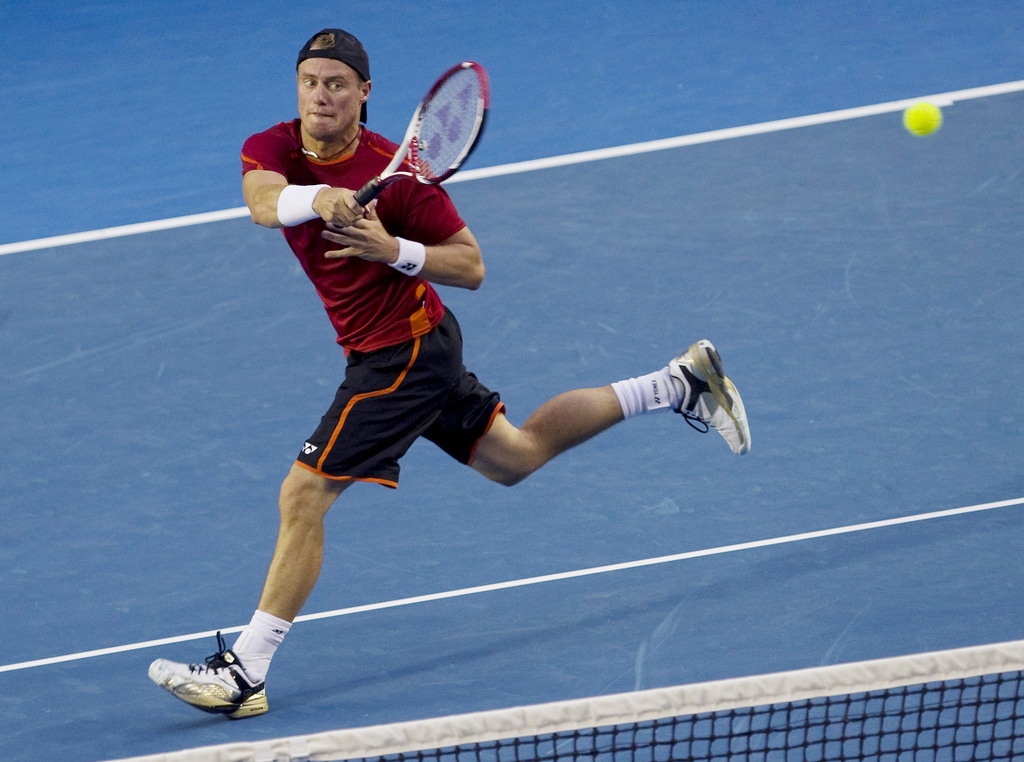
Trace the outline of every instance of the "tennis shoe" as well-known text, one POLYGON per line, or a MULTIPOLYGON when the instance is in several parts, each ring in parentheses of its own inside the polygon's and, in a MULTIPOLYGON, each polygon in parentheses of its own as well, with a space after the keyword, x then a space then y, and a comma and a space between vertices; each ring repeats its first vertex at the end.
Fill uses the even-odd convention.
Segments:
POLYGON ((217 635, 218 652, 207 658, 203 664, 184 664, 162 659, 155 660, 149 667, 148 676, 155 683, 179 699, 205 712, 227 715, 230 719, 238 719, 260 715, 268 711, 264 682, 255 683, 250 680, 237 656, 226 645, 219 631, 217 635))
POLYGON ((695 343, 685 352, 669 362, 670 375, 685 389, 680 406, 674 409, 695 429, 706 433, 711 428, 716 429, 726 441, 734 453, 743 454, 749 451, 751 446, 750 432, 742 400, 734 384, 724 373, 720 356, 712 343, 706 339, 695 343))

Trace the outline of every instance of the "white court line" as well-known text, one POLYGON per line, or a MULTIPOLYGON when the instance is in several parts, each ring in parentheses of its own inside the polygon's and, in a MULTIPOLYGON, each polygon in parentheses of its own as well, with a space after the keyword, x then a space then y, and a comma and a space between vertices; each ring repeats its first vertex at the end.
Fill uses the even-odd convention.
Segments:
MULTIPOLYGON (((633 569, 691 559, 725 554, 827 537, 853 533, 1014 506, 1024 505, 1023 498, 1012 499, 852 525, 730 545, 578 570, 538 576, 346 608, 298 616, 294 622, 313 621, 472 595, 633 569)), ((45 666, 213 637, 217 630, 190 634, 0 666, 0 673, 45 666)), ((220 629, 223 634, 242 631, 243 626, 220 629)))
MULTIPOLYGON (((478 169, 465 170, 445 182, 450 184, 646 153, 855 119, 900 111, 923 99, 945 108, 956 102, 1024 91, 1024 80, 871 105, 773 121, 603 149, 593 150, 478 169)), ((71 245, 100 240, 165 230, 245 217, 249 214, 246 206, 220 211, 196 214, 150 222, 139 223, 0 245, 0 256, 10 254, 71 245)))

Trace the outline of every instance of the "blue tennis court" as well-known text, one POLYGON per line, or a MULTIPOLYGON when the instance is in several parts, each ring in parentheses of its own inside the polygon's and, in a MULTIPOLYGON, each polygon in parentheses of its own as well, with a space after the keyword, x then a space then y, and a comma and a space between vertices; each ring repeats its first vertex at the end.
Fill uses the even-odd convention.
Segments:
MULTIPOLYGON (((66 2, 55 38, 77 54, 54 58, 30 43, 53 23, 41 8, 5 10, 2 92, 19 114, 5 123, 0 241, 0 485, 0 611, 0 755, 5 759, 103 760, 1024 638, 1024 481, 1020 433, 1024 419, 1024 257, 1024 88, 975 89, 1020 81, 1022 16, 1010 3, 978 3, 966 19, 956 3, 835 4, 793 3, 771 15, 754 3, 655 2, 647 20, 622 3, 599 3, 585 15, 568 4, 519 3, 513 20, 468 2, 443 2, 414 37, 316 2, 146 9, 66 2), (237 723, 199 713, 165 695, 145 677, 154 657, 196 661, 214 651, 213 632, 242 626, 254 609, 277 531, 276 489, 332 397, 345 363, 317 297, 280 236, 240 217, 96 240, 20 245, 37 239, 239 207, 238 149, 246 135, 292 115, 294 54, 312 29, 346 24, 366 42, 376 73, 369 126, 397 137, 431 75, 463 57, 488 65, 496 94, 487 134, 467 173, 447 188, 484 249, 489 274, 480 292, 441 291, 466 331, 466 365, 503 396, 515 424, 555 393, 652 371, 699 337, 714 340, 745 399, 754 450, 736 459, 717 435, 695 434, 675 415, 636 418, 573 450, 512 490, 493 485, 421 441, 403 462, 400 490, 357 484, 332 509, 321 581, 273 664, 267 716, 237 723), (758 124, 951 93, 940 132, 918 139, 902 130, 898 107, 775 129, 758 124), (656 151, 641 143, 748 125, 738 136, 711 134, 656 151), (509 164, 630 145, 638 149, 497 170, 509 164), (40 158, 46 143, 69 153, 66 167, 40 158), (42 92, 27 81, 39 69, 57 73, 42 92), (437 50, 454 18, 468 26, 437 50), (244 55, 256 36, 267 55, 244 55), (39 100, 57 115, 38 122, 39 100)), ((384 2, 380 14, 406 12, 411 4, 384 2)))

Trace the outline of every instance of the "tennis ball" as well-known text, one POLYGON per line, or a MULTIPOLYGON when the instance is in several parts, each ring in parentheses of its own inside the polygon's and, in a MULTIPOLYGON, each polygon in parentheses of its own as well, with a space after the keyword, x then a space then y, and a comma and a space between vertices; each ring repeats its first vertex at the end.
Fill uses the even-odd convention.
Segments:
POLYGON ((941 127, 943 120, 941 109, 929 102, 919 102, 907 108, 903 113, 903 125, 911 133, 917 136, 925 136, 933 133, 941 127))

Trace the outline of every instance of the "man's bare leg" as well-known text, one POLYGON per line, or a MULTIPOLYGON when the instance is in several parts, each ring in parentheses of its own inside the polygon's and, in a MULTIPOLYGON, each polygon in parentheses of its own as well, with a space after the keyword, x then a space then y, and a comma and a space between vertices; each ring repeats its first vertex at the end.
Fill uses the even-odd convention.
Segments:
POLYGON ((518 428, 511 424, 504 415, 497 416, 490 429, 478 443, 472 467, 491 480, 507 485, 516 484, 559 454, 588 440, 624 419, 622 409, 611 386, 570 391, 558 395, 542 405, 518 428))
POLYGON ((294 464, 282 485, 280 496, 280 525, 277 543, 259 604, 259 610, 290 622, 296 617, 315 586, 323 560, 324 518, 336 499, 350 483, 327 479, 294 464))

